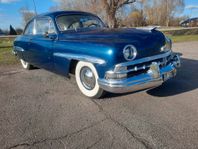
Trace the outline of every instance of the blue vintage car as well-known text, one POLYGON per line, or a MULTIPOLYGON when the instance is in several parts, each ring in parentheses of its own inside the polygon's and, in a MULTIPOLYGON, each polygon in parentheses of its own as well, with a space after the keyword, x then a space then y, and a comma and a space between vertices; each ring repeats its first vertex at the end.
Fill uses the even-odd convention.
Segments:
POLYGON ((17 37, 14 43, 13 52, 20 58, 22 65, 25 69, 31 69, 33 66, 45 69, 64 76, 68 76, 71 74, 75 74, 77 84, 81 92, 85 95, 91 98, 100 98, 106 91, 114 93, 121 93, 130 92, 157 87, 167 80, 175 76, 177 67, 180 67, 180 58, 178 54, 173 53, 171 40, 167 38, 164 34, 154 28, 143 28, 139 29, 135 28, 129 29, 108 29, 99 17, 90 13, 75 11, 59 11, 40 15, 39 15, 30 20, 25 29, 23 35, 17 37))

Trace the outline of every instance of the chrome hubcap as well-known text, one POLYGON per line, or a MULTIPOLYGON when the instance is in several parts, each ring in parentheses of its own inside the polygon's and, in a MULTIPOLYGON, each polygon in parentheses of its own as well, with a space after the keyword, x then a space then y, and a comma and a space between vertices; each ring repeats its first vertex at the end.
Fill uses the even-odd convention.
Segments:
POLYGON ((80 78, 82 83, 85 88, 89 90, 93 90, 95 86, 96 82, 96 81, 95 77, 91 69, 87 67, 83 67, 81 70, 80 74, 80 78))

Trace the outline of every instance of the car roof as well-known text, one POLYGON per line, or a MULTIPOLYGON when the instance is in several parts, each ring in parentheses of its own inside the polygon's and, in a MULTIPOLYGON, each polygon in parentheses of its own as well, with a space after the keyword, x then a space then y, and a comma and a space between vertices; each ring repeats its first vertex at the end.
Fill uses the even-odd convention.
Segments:
POLYGON ((35 18, 39 17, 48 16, 54 17, 65 14, 81 14, 94 15, 94 14, 88 12, 78 11, 53 11, 55 12, 51 12, 40 14, 34 17, 35 18))
POLYGON ((43 13, 38 15, 37 15, 30 19, 26 25, 26 26, 35 19, 40 17, 44 17, 48 16, 54 18, 58 17, 56 16, 71 14, 82 14, 96 16, 97 18, 97 15, 87 12, 79 11, 54 11, 52 12, 43 13))

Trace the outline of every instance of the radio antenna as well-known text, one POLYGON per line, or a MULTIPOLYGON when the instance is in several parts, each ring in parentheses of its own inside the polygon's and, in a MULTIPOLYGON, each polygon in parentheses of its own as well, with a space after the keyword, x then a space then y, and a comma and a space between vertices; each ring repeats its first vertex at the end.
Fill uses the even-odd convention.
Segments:
POLYGON ((34 7, 35 15, 37 15, 37 12, 35 0, 33 0, 34 7))

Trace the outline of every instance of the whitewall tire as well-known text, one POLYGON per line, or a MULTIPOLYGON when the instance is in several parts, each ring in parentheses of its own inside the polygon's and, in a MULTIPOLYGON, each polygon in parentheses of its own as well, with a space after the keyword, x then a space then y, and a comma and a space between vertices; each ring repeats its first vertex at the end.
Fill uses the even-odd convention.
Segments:
POLYGON ((75 71, 75 75, 77 84, 81 92, 86 96, 90 98, 96 98, 96 99, 101 97, 105 92, 104 90, 99 87, 98 82, 98 74, 93 64, 86 62, 80 62, 82 61, 78 62, 75 71))
POLYGON ((33 66, 27 62, 21 59, 20 60, 23 68, 29 70, 33 68, 33 66))

